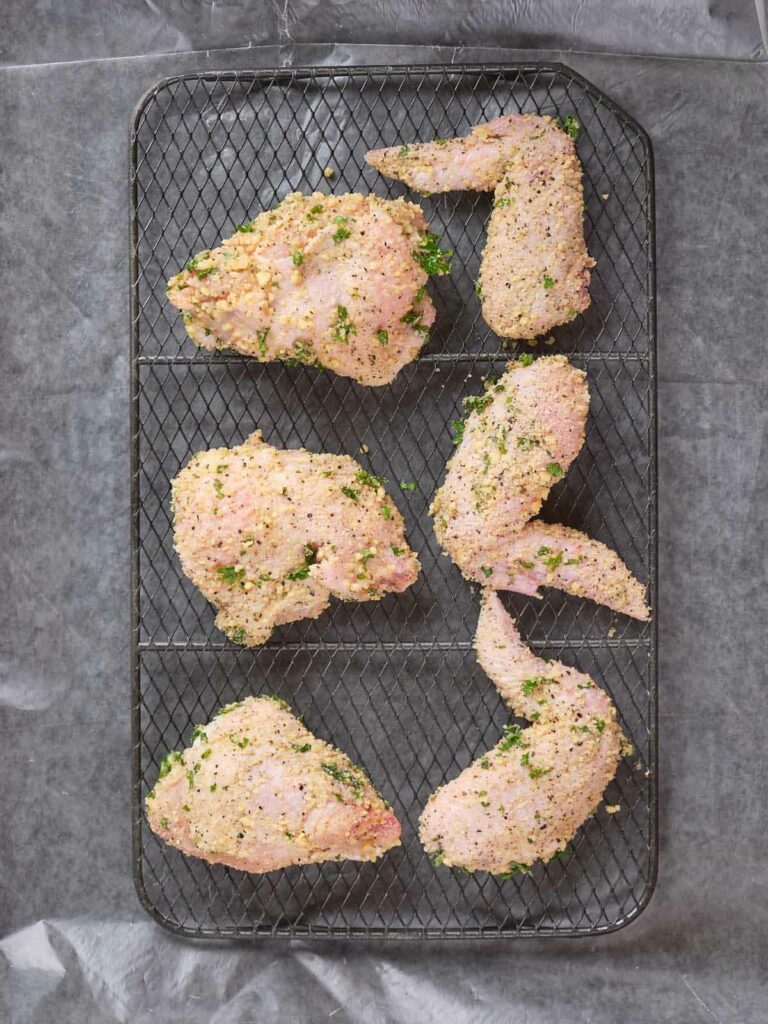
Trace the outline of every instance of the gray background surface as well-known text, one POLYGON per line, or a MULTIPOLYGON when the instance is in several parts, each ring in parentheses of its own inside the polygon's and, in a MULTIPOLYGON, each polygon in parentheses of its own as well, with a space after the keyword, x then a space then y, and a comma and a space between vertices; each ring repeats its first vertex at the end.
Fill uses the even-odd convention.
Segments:
MULTIPOLYGON (((756 17, 748 4, 732 14, 689 2, 675 18, 678 53, 698 51, 744 60, 675 60, 567 53, 317 45, 62 63, 0 69, 0 278, 3 300, 0 394, 0 511, 4 542, 0 550, 0 735, 4 751, 0 812, 0 1021, 47 1022, 448 1021, 452 1022, 762 1024, 768 1019, 768 870, 766 863, 765 633, 768 476, 768 371, 763 357, 768 309, 768 255, 764 242, 768 202, 768 75, 756 17), (131 112, 143 92, 166 74, 198 68, 420 60, 564 59, 637 116, 655 143, 658 191, 661 549, 660 556, 661 866, 658 890, 648 910, 631 927, 605 939, 434 944, 269 943, 205 947, 174 939, 145 918, 133 893, 130 870, 127 140, 131 112)), ((335 35, 333 17, 346 18, 351 7, 300 5, 307 18, 284 15, 282 5, 245 19, 245 5, 223 4, 231 18, 209 23, 188 4, 116 6, 112 17, 76 16, 78 4, 32 5, 5 4, 2 59, 7 65, 255 41, 278 38, 296 20, 305 38, 335 35)), ((410 23, 425 24, 427 6, 402 2, 391 31, 346 20, 352 37, 409 39, 410 23)), ((524 32, 464 29, 447 6, 445 36, 530 43, 524 32)), ((578 18, 593 12, 594 49, 615 49, 589 3, 572 5, 578 18)), ((661 6, 656 42, 635 49, 668 53, 672 34, 664 31, 661 6)), ((569 43, 574 36, 550 30, 562 11, 532 41, 569 43)), ((502 20, 501 5, 475 4, 467 18, 493 17, 502 20)))

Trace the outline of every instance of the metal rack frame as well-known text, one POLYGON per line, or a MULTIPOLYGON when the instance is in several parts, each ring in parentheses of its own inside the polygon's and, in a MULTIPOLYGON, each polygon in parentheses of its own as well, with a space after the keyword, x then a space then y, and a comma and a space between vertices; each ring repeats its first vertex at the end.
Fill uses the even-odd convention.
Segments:
POLYGON ((511 353, 482 322, 473 287, 491 197, 463 192, 423 200, 428 222, 457 251, 451 276, 434 282, 438 318, 427 349, 386 388, 368 389, 331 374, 195 350, 164 299, 164 281, 197 249, 213 245, 251 212, 275 204, 290 190, 372 190, 389 197, 409 194, 364 166, 363 153, 372 146, 465 133, 473 123, 516 110, 578 116, 583 126, 578 146, 585 171, 587 242, 596 260, 590 309, 536 351, 565 353, 587 370, 593 401, 585 449, 545 506, 544 517, 586 529, 615 547, 648 584, 652 608, 657 592, 656 346, 653 158, 649 138, 630 116, 569 67, 529 64, 302 68, 189 74, 161 81, 139 103, 131 137, 132 730, 134 878, 141 903, 158 922, 180 934, 208 938, 279 936, 446 938, 600 934, 620 928, 643 911, 655 884, 657 852, 656 629, 548 590, 541 603, 515 594, 507 598, 531 647, 577 664, 611 692, 639 760, 623 765, 606 798, 623 809, 611 817, 602 811, 579 831, 570 856, 508 880, 433 868, 418 844, 414 826, 428 794, 494 743, 508 714, 470 651, 478 599, 453 565, 440 558, 426 509, 451 447, 447 424, 460 410, 460 397, 481 389, 477 373, 499 372, 511 353), (411 590, 378 603, 335 605, 318 620, 290 624, 257 651, 239 649, 215 631, 212 610, 183 576, 172 551, 168 482, 195 449, 238 442, 258 423, 270 442, 350 453, 379 475, 418 482, 404 509, 409 538, 425 570, 411 590), (254 876, 187 858, 157 841, 144 822, 142 801, 165 751, 188 741, 193 722, 206 721, 219 704, 256 692, 279 692, 318 734, 342 747, 367 770, 403 821, 404 846, 375 865, 326 864, 254 876))

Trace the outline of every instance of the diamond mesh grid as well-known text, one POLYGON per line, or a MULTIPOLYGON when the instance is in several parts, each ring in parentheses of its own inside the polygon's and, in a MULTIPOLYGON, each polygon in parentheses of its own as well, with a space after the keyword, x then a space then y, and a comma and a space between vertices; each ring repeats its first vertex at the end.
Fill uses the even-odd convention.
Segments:
POLYGON ((369 147, 466 133, 474 123, 513 111, 576 115, 583 126, 577 148, 584 167, 586 235, 595 260, 591 308, 538 351, 566 353, 588 372, 591 402, 585 447, 564 480, 553 489, 542 516, 583 530, 613 546, 656 596, 655 353, 652 158, 646 134, 595 88, 563 66, 526 65, 298 70, 193 74, 161 83, 143 101, 136 115, 132 148, 134 707, 134 864, 137 889, 146 908, 166 927, 200 937, 278 935, 469 936, 592 934, 611 930, 636 917, 651 895, 656 865, 656 628, 548 590, 542 602, 511 594, 505 597, 531 647, 587 671, 610 692, 637 754, 623 763, 605 798, 619 813, 600 812, 576 835, 571 855, 509 880, 433 868, 416 839, 417 818, 429 794, 496 742, 509 715, 471 652, 479 595, 437 547, 426 510, 452 449, 448 421, 461 414, 461 397, 480 391, 482 376, 501 372, 511 350, 482 321, 474 287, 492 197, 460 192, 421 200, 432 229, 456 252, 451 275, 431 282, 438 317, 428 347, 388 387, 366 388, 331 373, 195 350, 165 295, 165 281, 197 250, 214 245, 240 223, 294 191, 372 191, 391 198, 408 192, 364 165, 369 147), (377 603, 334 604, 321 618, 281 627, 262 649, 240 650, 214 628, 212 608, 182 575, 171 544, 170 481, 195 450, 239 442, 256 427, 275 445, 351 454, 373 473, 386 477, 424 571, 413 588, 377 603), (189 743, 193 723, 207 721, 220 704, 257 693, 278 693, 321 738, 336 743, 366 769, 403 824, 403 845, 375 865, 323 864, 257 876, 189 859, 157 841, 143 820, 142 803, 166 751, 189 743), (401 491, 398 482, 416 482, 416 490, 401 491))

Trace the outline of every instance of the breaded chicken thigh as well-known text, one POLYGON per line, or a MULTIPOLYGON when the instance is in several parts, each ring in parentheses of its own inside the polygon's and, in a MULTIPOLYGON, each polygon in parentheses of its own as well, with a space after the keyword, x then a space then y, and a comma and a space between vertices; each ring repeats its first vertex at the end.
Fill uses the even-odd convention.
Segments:
POLYGON ((402 367, 417 356, 436 314, 425 288, 429 273, 445 273, 448 264, 436 256, 438 250, 419 207, 401 200, 393 201, 351 193, 339 196, 291 194, 271 211, 262 213, 215 249, 200 252, 168 284, 167 298, 181 311, 190 339, 206 349, 229 348, 262 361, 289 360, 325 367, 367 385, 382 385, 391 382, 402 367))
POLYGON ((564 849, 582 823, 596 810, 605 789, 615 774, 625 741, 617 721, 614 703, 588 676, 558 662, 538 659, 524 644, 495 592, 486 590, 474 642, 478 660, 514 713, 533 723, 527 729, 508 725, 499 744, 432 795, 420 819, 420 838, 425 848, 439 863, 472 871, 487 871, 500 874, 529 869, 536 859, 548 860, 564 849))
POLYGON ((497 334, 511 338, 531 338, 572 319, 589 306, 590 268, 595 264, 586 251, 583 228, 583 192, 580 166, 572 139, 552 118, 533 115, 507 115, 475 127, 467 137, 375 150, 366 155, 367 162, 385 174, 425 193, 463 190, 494 191, 494 202, 478 283, 484 319, 497 334))
POLYGON ((251 872, 267 872, 293 865, 345 859, 372 862, 400 842, 400 825, 392 811, 375 790, 363 771, 340 751, 309 733, 282 701, 270 697, 252 698, 223 707, 208 725, 195 727, 192 744, 185 750, 167 755, 160 767, 158 781, 145 800, 149 825, 160 838, 190 856, 251 872))
POLYGON ((525 360, 508 364, 507 372, 481 396, 464 399, 468 413, 456 452, 448 463, 445 481, 435 495, 430 509, 438 541, 468 579, 495 588, 538 596, 539 586, 549 586, 604 604, 614 610, 644 620, 649 617, 643 587, 611 549, 573 529, 530 519, 539 511, 553 484, 563 477, 583 445, 589 395, 585 373, 571 366, 565 356, 550 356, 525 364, 525 360))
POLYGON ((404 591, 418 577, 419 561, 405 541, 402 517, 379 481, 350 457, 275 448, 263 442, 258 430, 240 446, 203 451, 194 456, 173 481, 174 542, 184 573, 218 609, 216 625, 236 642, 252 647, 266 642, 276 625, 320 615, 334 596, 346 601, 378 600, 390 591, 404 591))

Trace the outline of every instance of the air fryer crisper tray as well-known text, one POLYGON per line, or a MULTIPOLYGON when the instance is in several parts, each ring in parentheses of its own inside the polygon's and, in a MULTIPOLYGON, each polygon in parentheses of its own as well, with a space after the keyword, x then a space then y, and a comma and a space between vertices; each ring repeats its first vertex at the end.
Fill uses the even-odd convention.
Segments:
POLYGON ((419 360, 403 369, 390 387, 366 388, 332 373, 196 350, 165 296, 165 282, 195 251, 214 245, 237 225, 294 191, 359 191, 394 197, 409 193, 364 165, 368 148, 466 133, 475 123, 512 111, 575 115, 583 126, 577 148, 584 168, 587 244, 596 261, 590 309, 535 353, 566 353, 588 373, 591 404, 585 449, 545 506, 544 517, 585 530, 613 546, 656 596, 655 322, 652 154, 646 133, 598 90, 564 66, 516 64, 500 66, 345 67, 192 74, 162 82, 145 97, 137 113, 132 140, 133 651, 134 861, 137 890, 155 919, 182 934, 201 937, 306 936, 478 937, 593 934, 614 930, 637 916, 653 892, 656 860, 656 628, 549 590, 541 602, 510 593, 504 599, 534 649, 590 672, 612 695, 636 755, 625 759, 605 798, 618 812, 599 811, 577 835, 570 855, 508 880, 432 867, 416 836, 418 816, 430 793, 496 742, 509 715, 471 650, 480 596, 437 547, 426 510, 452 450, 449 420, 461 415, 461 397, 481 391, 483 376, 500 372, 515 348, 506 346, 483 324, 474 290, 491 195, 459 192, 420 200, 433 230, 455 252, 452 273, 430 284, 437 309, 436 327, 419 360), (377 603, 335 603, 320 619, 284 626, 259 650, 239 649, 215 629, 210 605, 182 575, 172 547, 169 481, 196 450, 239 442, 258 426, 271 444, 350 454, 388 481, 424 570, 413 588, 377 603), (253 876, 188 858, 154 839, 141 810, 164 753, 189 743, 193 723, 207 721, 219 705, 261 692, 280 695, 319 736, 338 745, 364 767, 403 823, 403 845, 375 864, 331 863, 253 876), (399 481, 416 481, 415 491, 400 491, 399 481))

